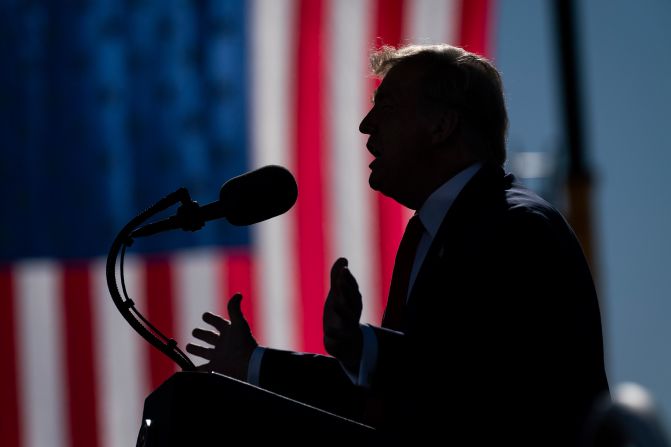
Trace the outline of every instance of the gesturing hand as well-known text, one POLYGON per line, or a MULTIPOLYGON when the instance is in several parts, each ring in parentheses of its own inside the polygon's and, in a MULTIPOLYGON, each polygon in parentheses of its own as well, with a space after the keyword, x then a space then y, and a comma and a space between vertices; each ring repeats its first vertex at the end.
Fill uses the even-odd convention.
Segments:
POLYGON ((214 347, 209 348, 189 343, 186 347, 187 352, 210 361, 200 366, 200 370, 217 372, 241 380, 246 380, 248 367, 251 355, 258 344, 252 335, 249 325, 244 316, 240 307, 242 294, 236 294, 228 301, 228 309, 230 321, 224 319, 217 315, 206 312, 202 317, 204 322, 214 327, 219 333, 198 328, 194 329, 192 333, 194 337, 214 347))
POLYGON ((340 361, 349 371, 358 371, 362 348, 362 335, 359 323, 362 312, 362 299, 357 283, 348 268, 348 261, 344 258, 338 258, 331 269, 331 285, 324 308, 323 321, 324 343, 326 351, 340 361))

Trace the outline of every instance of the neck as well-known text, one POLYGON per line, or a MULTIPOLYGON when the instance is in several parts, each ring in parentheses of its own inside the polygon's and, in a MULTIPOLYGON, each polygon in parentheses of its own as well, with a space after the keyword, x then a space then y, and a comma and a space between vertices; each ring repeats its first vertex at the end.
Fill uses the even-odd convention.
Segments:
POLYGON ((417 194, 417 196, 412 198, 412 204, 401 203, 414 210, 418 210, 426 200, 434 191, 464 170, 478 161, 470 156, 468 159, 464 158, 457 161, 456 160, 436 162, 433 166, 432 172, 427 172, 426 176, 422 179, 422 187, 416 190, 422 194, 417 194), (434 169, 437 167, 442 169, 434 169))

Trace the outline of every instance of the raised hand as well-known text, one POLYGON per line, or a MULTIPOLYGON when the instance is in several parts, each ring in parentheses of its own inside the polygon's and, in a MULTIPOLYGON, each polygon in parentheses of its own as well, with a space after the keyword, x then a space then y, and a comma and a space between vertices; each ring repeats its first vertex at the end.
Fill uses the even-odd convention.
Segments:
POLYGON ((362 309, 362 298, 358 288, 358 284, 348 268, 348 261, 344 258, 338 258, 331 269, 331 285, 324 308, 323 321, 324 343, 326 351, 340 361, 349 371, 358 371, 362 348, 362 334, 359 325, 362 309))
POLYGON ((217 315, 207 312, 203 314, 203 321, 215 328, 217 332, 198 328, 194 329, 192 333, 194 337, 213 347, 206 347, 189 343, 186 347, 187 352, 210 361, 200 366, 200 370, 217 372, 241 380, 246 380, 250 357, 258 344, 252 335, 250 327, 243 314, 240 305, 242 298, 242 294, 236 294, 228 301, 228 309, 230 321, 224 319, 217 315))

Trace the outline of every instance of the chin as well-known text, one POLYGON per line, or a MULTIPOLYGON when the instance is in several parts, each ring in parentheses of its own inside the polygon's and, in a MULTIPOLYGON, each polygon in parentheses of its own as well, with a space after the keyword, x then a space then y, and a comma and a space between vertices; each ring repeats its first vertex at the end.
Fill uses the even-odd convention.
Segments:
POLYGON ((377 183, 375 177, 375 173, 372 169, 369 173, 368 181, 369 185, 372 189, 375 189, 375 184, 377 183))
POLYGON ((376 177, 374 173, 371 173, 369 177, 368 181, 370 188, 376 191, 380 192, 384 194, 384 189, 385 189, 383 184, 377 176, 376 177))
POLYGON ((418 209, 415 202, 408 196, 407 191, 403 191, 393 187, 394 185, 385 184, 371 175, 369 178, 369 186, 374 190, 406 207, 414 210, 418 209))
POLYGON ((391 191, 382 183, 378 180, 372 179, 374 178, 369 178, 369 185, 371 189, 385 196, 397 201, 395 194, 391 191))

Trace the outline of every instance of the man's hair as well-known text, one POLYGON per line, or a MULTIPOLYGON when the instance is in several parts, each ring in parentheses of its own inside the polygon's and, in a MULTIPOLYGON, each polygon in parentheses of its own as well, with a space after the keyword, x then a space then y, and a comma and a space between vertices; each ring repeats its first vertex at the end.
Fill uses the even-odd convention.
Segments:
POLYGON ((429 105, 443 109, 455 109, 459 115, 459 127, 465 140, 480 159, 494 162, 501 166, 506 162, 506 137, 508 122, 500 74, 490 61, 483 57, 460 48, 445 44, 436 45, 411 45, 398 48, 387 46, 371 53, 370 60, 373 73, 382 78, 395 66, 401 63, 413 63, 422 70, 421 87, 422 95, 429 105))

